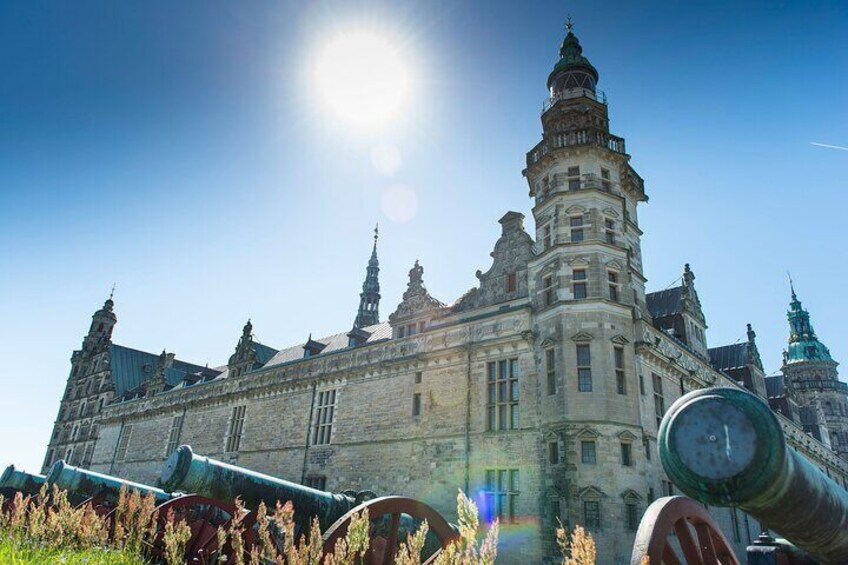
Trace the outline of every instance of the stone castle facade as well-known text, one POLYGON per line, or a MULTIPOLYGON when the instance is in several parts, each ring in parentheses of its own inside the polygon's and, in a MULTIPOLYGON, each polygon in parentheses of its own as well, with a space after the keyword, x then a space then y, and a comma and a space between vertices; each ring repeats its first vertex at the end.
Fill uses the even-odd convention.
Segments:
MULTIPOLYGON (((146 483, 156 483, 164 458, 180 444, 190 444, 196 452, 304 484, 334 491, 353 489, 418 497, 454 520, 457 488, 472 494, 486 518, 500 517, 502 525, 500 552, 504 562, 539 562, 555 553, 554 525, 585 525, 597 539, 599 563, 627 563, 640 515, 654 498, 675 492, 656 456, 657 426, 666 409, 686 391, 709 386, 743 386, 767 400, 778 413, 790 443, 844 487, 848 484, 848 412, 845 384, 838 380, 835 361, 818 339, 793 289, 789 316, 791 335, 781 375, 766 378, 750 324, 747 343, 707 348, 707 324, 688 264, 679 286, 646 294, 640 243, 639 204, 647 200, 644 182, 630 164, 624 139, 610 133, 607 100, 596 87, 599 76, 570 29, 548 83, 550 98, 542 114, 543 138, 527 155, 526 170, 536 233, 527 234, 522 213, 506 212, 488 270, 477 271, 478 285, 448 305, 426 290, 423 267, 415 262, 402 301, 384 323, 379 321, 379 267, 376 236, 352 330, 279 350, 254 341, 249 320, 226 367, 210 368, 117 345, 111 341, 116 319, 112 297, 95 313, 81 349, 72 354, 72 367, 44 464, 45 468, 58 459, 146 483)), ((742 548, 759 534, 759 523, 732 509, 713 509, 729 538, 742 548)))

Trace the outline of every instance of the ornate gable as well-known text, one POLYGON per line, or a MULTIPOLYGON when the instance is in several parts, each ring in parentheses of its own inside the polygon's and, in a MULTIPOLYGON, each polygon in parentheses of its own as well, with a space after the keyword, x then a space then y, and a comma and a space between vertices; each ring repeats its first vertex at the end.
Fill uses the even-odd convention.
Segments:
POLYGON ((523 227, 524 215, 516 212, 509 212, 500 219, 502 234, 495 244, 494 249, 490 254, 493 259, 493 263, 489 270, 484 273, 479 270, 475 274, 481 283, 475 297, 475 307, 483 307, 528 296, 527 267, 529 261, 533 256, 533 240, 523 227))
POLYGON ((409 272, 409 280, 407 288, 403 295, 402 301, 398 306, 394 313, 389 316, 389 322, 393 325, 401 321, 424 315, 432 315, 437 313, 445 307, 444 303, 432 297, 426 289, 423 283, 423 268, 416 259, 415 265, 409 272))

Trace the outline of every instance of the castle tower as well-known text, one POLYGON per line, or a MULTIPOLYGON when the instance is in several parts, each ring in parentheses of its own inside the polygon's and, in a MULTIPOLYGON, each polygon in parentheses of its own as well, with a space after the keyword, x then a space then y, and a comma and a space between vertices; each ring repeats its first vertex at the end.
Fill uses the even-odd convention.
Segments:
POLYGON ((371 256, 367 266, 366 275, 360 296, 360 303, 357 315, 354 324, 354 328, 362 328, 377 324, 379 323, 379 303, 380 299, 379 272, 379 264, 376 247, 378 238, 378 227, 375 227, 374 234, 374 242, 371 256))
POLYGON ((848 384, 839 380, 837 369, 838 363, 833 360, 827 347, 819 341, 812 326, 809 313, 804 309, 794 290, 791 285, 791 296, 790 309, 787 313, 790 329, 788 346, 785 352, 782 370, 787 386, 792 390, 800 407, 809 407, 823 412, 832 447, 841 457, 848 459, 848 384))
POLYGON ((112 332, 117 321, 112 293, 103 306, 93 314, 89 330, 83 340, 81 348, 73 353, 71 359, 72 367, 51 436, 42 472, 46 471, 55 460, 64 459, 74 465, 86 466, 90 463, 98 431, 96 419, 104 404, 110 400, 114 392, 109 377, 110 364, 109 360, 112 332))
POLYGON ((637 205, 646 200, 643 181, 630 165, 624 139, 610 133, 606 96, 597 88, 599 73, 585 56, 570 23, 556 63, 547 81, 549 96, 542 107, 543 140, 527 154, 525 171, 536 225, 535 255, 528 265, 530 295, 534 312, 535 353, 541 389, 540 422, 543 442, 552 453, 562 450, 571 465, 550 468, 542 483, 551 486, 546 494, 544 523, 552 529, 558 519, 564 523, 588 525, 600 546, 611 548, 618 542, 614 535, 598 528, 601 512, 615 516, 615 523, 622 523, 646 507, 644 477, 633 462, 644 449, 635 345, 639 340, 638 322, 650 319, 645 302, 645 280, 642 271, 637 205), (620 459, 614 480, 601 479, 593 465, 606 445, 614 446, 615 459, 620 459))

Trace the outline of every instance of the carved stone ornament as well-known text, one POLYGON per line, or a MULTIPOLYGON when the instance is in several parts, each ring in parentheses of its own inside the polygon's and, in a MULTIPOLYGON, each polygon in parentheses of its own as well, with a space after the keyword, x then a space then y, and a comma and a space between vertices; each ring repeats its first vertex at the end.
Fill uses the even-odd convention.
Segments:
POLYGON ((403 300, 398 306, 394 313, 389 316, 389 321, 393 323, 398 320, 414 317, 426 313, 435 313, 444 308, 445 304, 431 296, 426 289, 423 283, 423 268, 416 259, 415 265, 409 272, 409 280, 407 288, 403 295, 403 300))

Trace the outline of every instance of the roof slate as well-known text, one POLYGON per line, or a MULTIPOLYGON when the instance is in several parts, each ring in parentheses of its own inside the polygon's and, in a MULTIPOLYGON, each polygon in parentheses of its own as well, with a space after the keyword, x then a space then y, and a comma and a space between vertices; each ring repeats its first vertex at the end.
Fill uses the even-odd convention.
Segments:
MULTIPOLYGON (((158 362, 158 355, 112 344, 110 350, 111 374, 117 397, 122 397, 126 392, 137 388, 153 376, 158 362)), ((219 373, 210 368, 189 363, 175 359, 171 368, 166 371, 166 382, 172 386, 179 384, 187 374, 200 373, 219 373)))
POLYGON ((782 373, 777 375, 764 377, 768 399, 769 398, 775 398, 783 396, 785 392, 784 387, 784 381, 782 373))
MULTIPOLYGON (((304 349, 305 343, 283 349, 276 353, 265 366, 266 368, 305 358, 304 357, 304 349)), ((320 355, 342 350, 349 348, 349 331, 313 340, 327 345, 321 351, 320 355)), ((373 343, 391 338, 391 326, 387 321, 379 324, 366 327, 361 329, 371 334, 368 338, 365 343, 373 343)))
POLYGON ((651 315, 654 319, 679 314, 682 310, 682 302, 681 300, 683 288, 684 287, 680 286, 651 293, 646 294, 646 305, 651 315))
POLYGON ((721 371, 744 368, 748 364, 747 353, 747 343, 738 343, 729 345, 712 348, 709 349, 710 364, 715 369, 721 371))

